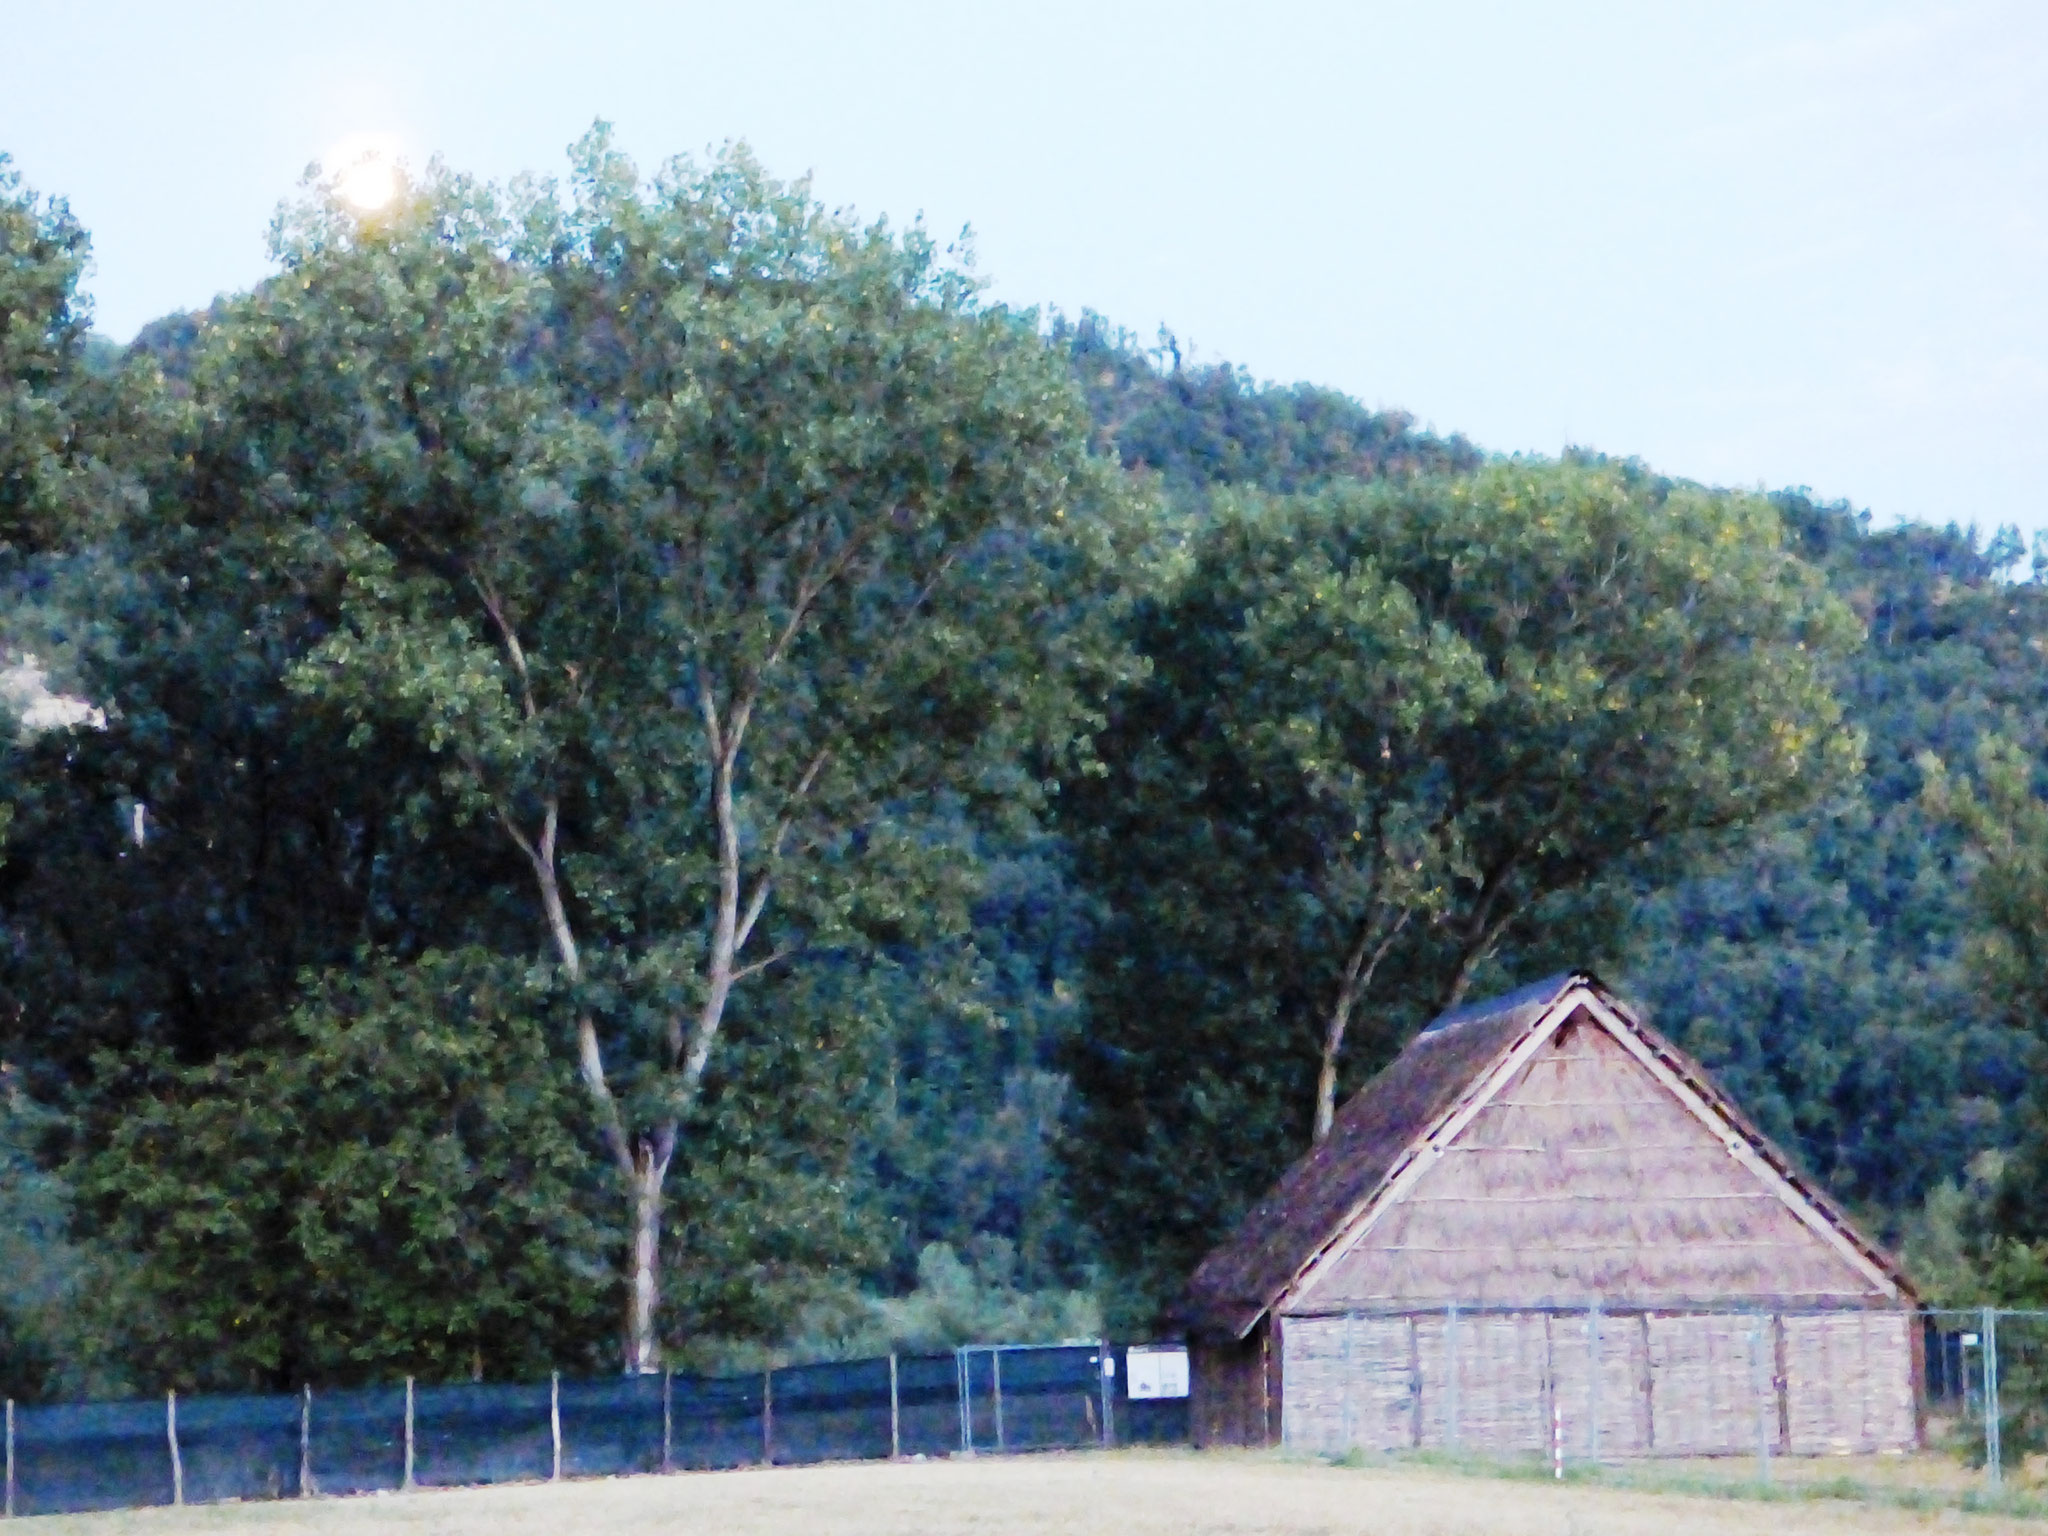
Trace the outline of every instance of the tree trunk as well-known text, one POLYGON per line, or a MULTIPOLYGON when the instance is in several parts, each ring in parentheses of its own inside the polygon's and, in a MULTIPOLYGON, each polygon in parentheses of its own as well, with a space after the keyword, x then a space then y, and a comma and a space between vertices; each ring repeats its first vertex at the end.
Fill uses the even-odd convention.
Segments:
POLYGON ((663 1190, 667 1162, 654 1156, 654 1149, 644 1143, 637 1149, 632 1179, 632 1249, 625 1335, 625 1371, 628 1375, 657 1373, 661 1368, 661 1350, 658 1332, 659 1272, 663 1190))
POLYGON ((1326 1037, 1319 1070, 1312 1142, 1318 1146, 1328 1137, 1334 1121, 1335 1096, 1337 1076, 1335 1038, 1341 1036, 1341 1028, 1333 1019, 1331 1034, 1326 1037))
POLYGON ((1374 926, 1370 918, 1361 923, 1358 936, 1346 962, 1341 982, 1326 1025, 1319 1071, 1312 1143, 1319 1146, 1328 1136, 1334 1123, 1338 1060, 1351 1016, 1360 998, 1368 991, 1375 972, 1412 915, 1412 909, 1404 910, 1367 957, 1374 926))

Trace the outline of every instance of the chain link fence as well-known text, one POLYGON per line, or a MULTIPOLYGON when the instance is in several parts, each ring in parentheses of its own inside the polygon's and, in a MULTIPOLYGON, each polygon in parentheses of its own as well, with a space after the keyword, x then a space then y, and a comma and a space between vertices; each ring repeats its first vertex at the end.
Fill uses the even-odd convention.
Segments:
POLYGON ((404 1385, 280 1396, 181 1397, 109 1403, 5 1406, 5 1512, 8 1516, 765 1465, 1180 1442, 1187 1438, 1186 1398, 1131 1399, 1122 1347, 1093 1342, 1038 1346, 976 1345, 948 1354, 792 1366, 740 1377, 662 1375, 518 1384, 404 1385))

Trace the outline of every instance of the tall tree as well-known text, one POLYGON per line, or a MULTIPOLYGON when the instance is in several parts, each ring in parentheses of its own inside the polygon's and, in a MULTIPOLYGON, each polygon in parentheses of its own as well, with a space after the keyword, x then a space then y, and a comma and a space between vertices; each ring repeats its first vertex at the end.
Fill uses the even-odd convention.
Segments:
POLYGON ((1109 911, 1089 982, 1093 1028, 1073 1058, 1085 1105, 1075 1165, 1115 1254, 1163 1295, 1236 1210, 1326 1123, 1337 1089, 1384 1060, 1417 1021, 1465 996, 1477 976, 1540 933, 1553 944, 1606 880, 1650 853, 1736 827, 1837 785, 1858 755, 1830 686, 1830 663, 1857 640, 1855 620, 1785 545, 1768 503, 1654 480, 1627 465, 1507 461, 1462 478, 1394 480, 1299 498, 1249 498, 1194 536, 1184 579, 1135 623, 1152 675, 1119 694, 1099 744, 1109 772, 1067 798, 1086 877, 1109 911), (1373 1020, 1362 1049, 1347 1050, 1354 1012, 1373 1020), (1358 987, 1375 958, 1378 995, 1367 1004, 1358 987))
POLYGON ((1027 761, 1085 729, 1090 630, 1098 504, 1118 493, 1085 453, 1085 427, 1061 366, 1026 318, 981 303, 973 280, 920 233, 852 225, 734 155, 644 182, 599 132, 581 147, 571 197, 543 191, 506 211, 483 189, 441 178, 374 224, 316 202, 282 229, 283 278, 223 320, 197 383, 247 462, 235 509, 337 594, 337 628, 293 673, 300 690, 349 711, 361 742, 408 730, 444 763, 443 791, 517 850, 555 963, 573 990, 577 1057, 601 1138, 631 1204, 626 1367, 655 1368, 666 1182, 710 1082, 735 992, 804 954, 868 947, 965 921, 967 852, 934 831, 953 800, 1023 807, 1041 790, 1027 761))

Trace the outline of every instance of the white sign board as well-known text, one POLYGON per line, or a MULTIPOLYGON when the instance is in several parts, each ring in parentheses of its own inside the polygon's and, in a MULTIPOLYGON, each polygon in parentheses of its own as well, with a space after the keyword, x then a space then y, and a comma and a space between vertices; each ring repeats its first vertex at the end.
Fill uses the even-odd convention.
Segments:
POLYGON ((1184 1398, 1189 1395, 1189 1369, 1187 1351, 1181 1346, 1131 1347, 1127 1352, 1128 1396, 1130 1400, 1184 1398))

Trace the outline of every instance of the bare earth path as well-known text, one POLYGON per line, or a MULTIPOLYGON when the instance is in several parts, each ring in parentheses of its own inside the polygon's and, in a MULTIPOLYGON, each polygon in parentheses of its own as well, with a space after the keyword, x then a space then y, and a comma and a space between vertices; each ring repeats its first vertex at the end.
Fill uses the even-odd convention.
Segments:
POLYGON ((40 1518, 21 1525, 23 1536, 171 1536, 177 1533, 240 1533, 245 1536, 356 1536, 374 1531, 409 1536, 641 1536, 900 1536, 904 1533, 975 1536, 1407 1536, 1836 1536, 1941 1530, 2042 1535, 2044 1523, 1846 1503, 1758 1503, 1491 1479, 1425 1469, 1346 1469, 1219 1454, 1126 1452, 740 1471, 357 1498, 40 1518))

